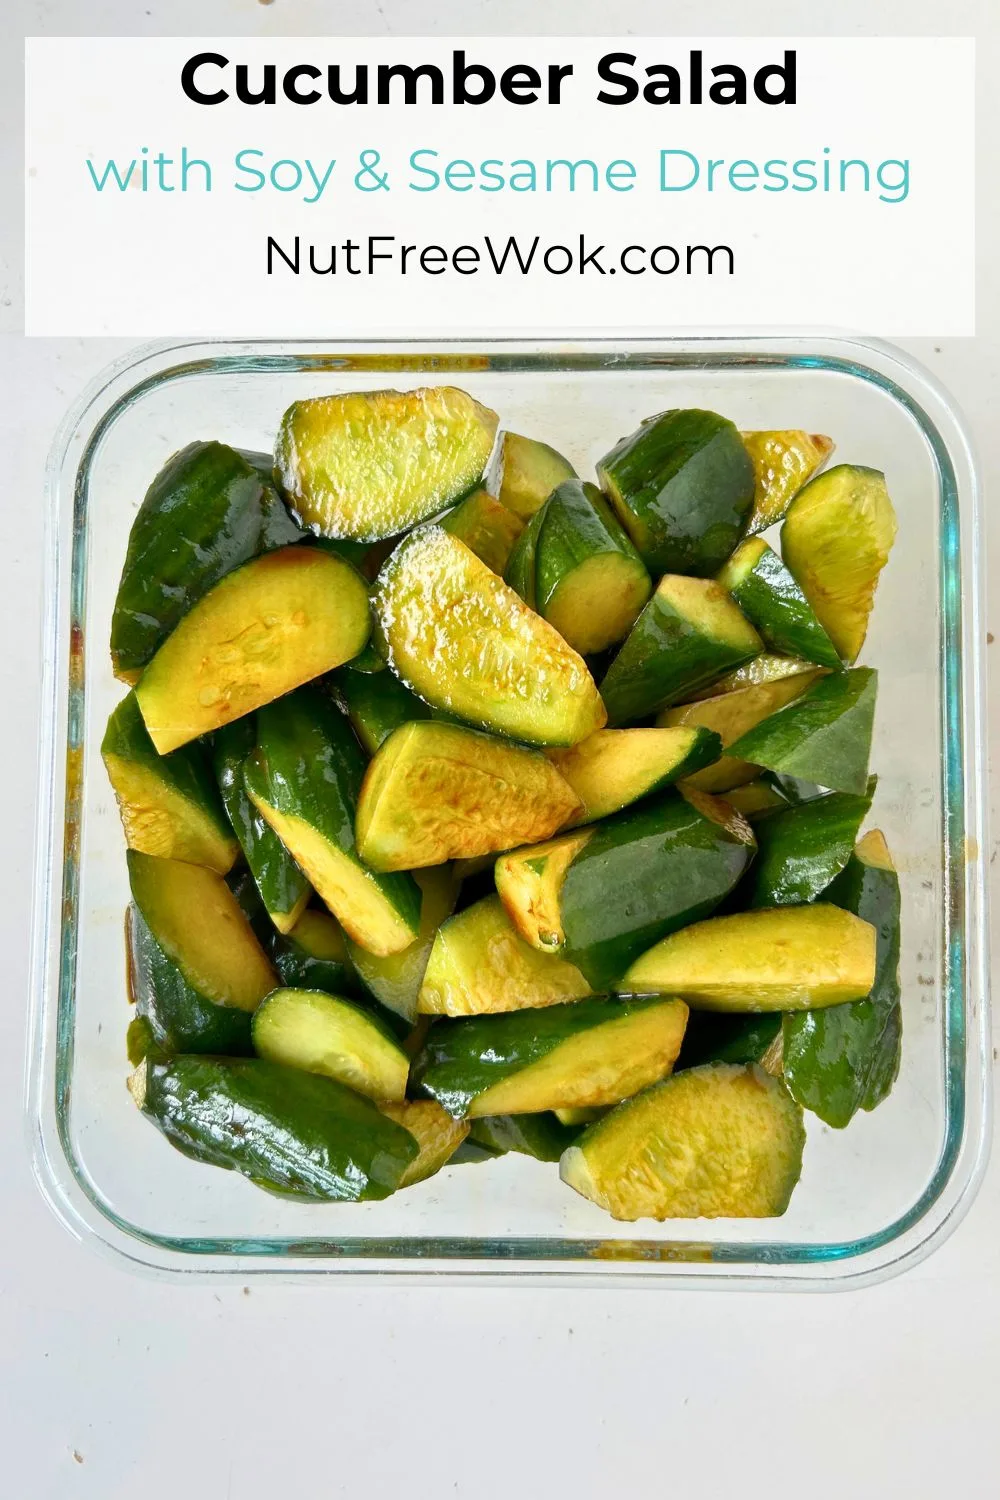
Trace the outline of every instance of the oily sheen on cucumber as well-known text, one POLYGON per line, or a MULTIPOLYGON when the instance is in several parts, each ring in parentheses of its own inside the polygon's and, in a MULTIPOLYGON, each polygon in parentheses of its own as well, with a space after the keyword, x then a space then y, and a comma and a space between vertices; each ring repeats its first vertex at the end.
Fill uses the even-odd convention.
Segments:
POLYGON ((496 883, 509 914, 524 938, 543 949, 556 949, 583 973, 595 991, 618 983, 634 960, 666 934, 709 914, 733 890, 752 858, 756 844, 748 824, 723 803, 696 793, 688 798, 671 790, 589 828, 563 836, 549 844, 499 858, 496 883))
POLYGON ((367 1009, 347 998, 316 989, 280 988, 271 992, 253 1014, 252 1037, 256 1054, 271 1061, 331 1078, 370 1098, 377 1100, 399 1101, 405 1097, 410 1061, 389 1028, 367 1009))
POLYGON ((257 465, 260 455, 244 453, 218 441, 194 442, 170 458, 153 481, 134 519, 112 617, 111 654, 115 675, 130 683, 136 681, 142 670, 190 608, 226 574, 262 552, 296 542, 302 536, 270 482, 257 465))
POLYGON ((147 1058, 128 1079, 135 1102, 177 1149, 198 1161, 239 1172, 258 1184, 283 1193, 330 1201, 380 1200, 393 1191, 419 1150, 411 1134, 382 1113, 374 1103, 333 1080, 259 1059, 230 1059, 187 1055, 161 1061, 147 1058))
POLYGON ((800 430, 767 430, 743 432, 741 436, 754 467, 755 485, 754 502, 745 527, 745 535, 754 536, 782 520, 796 494, 827 462, 835 446, 831 438, 820 434, 812 434, 800 430))
POLYGON ((610 725, 614 726, 649 715, 686 696, 757 654, 761 648, 760 637, 727 594, 714 580, 668 575, 662 578, 599 685, 610 725))
POLYGON ((820 896, 849 862, 861 822, 869 812, 876 781, 872 777, 864 795, 833 792, 784 809, 760 821, 755 829, 758 846, 757 858, 737 893, 741 903, 749 907, 768 907, 809 902, 820 896))
POLYGON ((385 740, 403 724, 431 718, 430 707, 413 693, 390 671, 371 673, 358 670, 352 665, 335 674, 335 692, 346 711, 352 727, 366 752, 373 756, 385 740))
POLYGON ((733 757, 841 792, 863 795, 867 789, 878 675, 872 668, 856 668, 822 677, 811 684, 801 696, 745 733, 727 748, 733 757))
POLYGON ((280 933, 290 932, 304 911, 311 894, 309 882, 279 839, 249 799, 244 782, 244 770, 247 757, 256 746, 256 728, 253 715, 221 727, 213 739, 213 759, 215 774, 229 820, 236 835, 271 922, 280 933))
POLYGON ((549 757, 583 805, 566 823, 566 827, 595 822, 661 790, 682 778, 687 778, 715 761, 721 752, 721 740, 712 730, 696 727, 612 729, 600 730, 572 749, 548 751, 549 757))
POLYGON ((530 521, 556 487, 565 481, 576 477, 572 465, 556 450, 543 442, 505 430, 501 435, 499 468, 500 484, 498 496, 502 503, 525 522, 530 521))
POLYGON ((294 514, 305 528, 324 536, 370 542, 397 535, 479 486, 492 449, 498 421, 496 414, 456 387, 436 386, 404 392, 385 390, 318 397, 294 402, 282 417, 275 448, 275 471, 294 514))
POLYGON ((756 629, 771 651, 791 657, 810 660, 832 669, 840 667, 840 656, 801 589, 776 553, 760 538, 749 538, 738 547, 719 574, 718 579, 756 629))
POLYGON ((705 577, 714 575, 736 545, 754 498, 755 477, 753 464, 734 424, 716 413, 697 410, 671 410, 648 420, 622 440, 597 464, 599 482, 652 574, 679 573, 705 577))
POLYGON ((524 521, 481 487, 460 502, 440 520, 442 528, 460 539, 495 573, 502 575, 514 546, 524 528, 524 521))
POLYGON ((129 693, 110 716, 101 747, 102 758, 117 801, 128 846, 142 853, 200 864, 226 875, 240 852, 201 745, 187 745, 166 756, 159 755, 150 739, 133 692, 129 693))
POLYGON ((362 863, 355 843, 355 816, 366 762, 345 717, 321 688, 309 686, 258 712, 256 748, 245 764, 245 784, 252 802, 281 840, 350 937, 374 953, 397 953, 415 940, 419 929, 420 893, 411 876, 405 873, 377 874, 362 863))

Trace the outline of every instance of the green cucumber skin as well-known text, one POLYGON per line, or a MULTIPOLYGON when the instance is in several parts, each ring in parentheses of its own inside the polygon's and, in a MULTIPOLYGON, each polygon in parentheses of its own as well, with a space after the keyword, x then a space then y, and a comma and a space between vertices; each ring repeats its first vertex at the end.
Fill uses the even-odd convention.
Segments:
POLYGON ((634 562, 637 571, 645 571, 643 561, 597 486, 575 479, 566 481, 554 490, 546 503, 535 548, 534 561, 536 609, 544 616, 546 609, 560 585, 580 565, 601 554, 618 554, 634 562))
POLYGON ((532 610, 537 608, 536 591, 536 561, 537 547, 548 503, 547 499, 529 521, 513 546, 504 573, 504 580, 532 610))
POLYGON ((372 756, 394 730, 409 722, 430 719, 431 708, 389 671, 370 674, 345 667, 334 676, 335 690, 342 702, 355 733, 365 751, 372 756))
POLYGON ((422 1051, 414 1063, 411 1076, 423 1094, 433 1097, 455 1118, 463 1118, 474 1099, 491 1087, 542 1059, 573 1036, 662 1002, 661 996, 626 999, 598 997, 536 1009, 437 1021, 431 1028, 422 1051))
POLYGON ((577 966, 595 991, 615 986, 635 958, 673 931, 711 914, 735 887, 753 857, 754 845, 741 842, 673 791, 656 799, 637 804, 595 825, 594 834, 567 869, 560 895, 560 909, 566 941, 560 955, 577 966))
POLYGON ((687 1068, 717 1062, 743 1065, 760 1062, 782 1027, 782 1013, 736 1015, 692 1010, 689 1015, 681 1050, 674 1068, 675 1073, 687 1068))
MULTIPOLYGON (((315 685, 307 685, 257 711, 257 747, 247 759, 244 772, 247 789, 283 814, 305 820, 361 868, 367 870, 357 855, 354 830, 356 807, 367 762, 347 720, 328 695, 315 685)), ((368 874, 416 934, 419 924, 421 892, 409 873, 368 874)))
POLYGON ((778 555, 769 547, 760 557, 750 572, 730 590, 733 598, 770 649, 778 654, 807 660, 839 671, 841 664, 837 651, 801 589, 778 555))
POLYGON ((155 477, 134 519, 112 618, 111 653, 116 674, 132 674, 141 670, 190 608, 226 574, 264 551, 299 541, 302 535, 272 485, 265 482, 253 460, 264 455, 248 455, 215 441, 193 443, 173 456, 155 477))
POLYGON ((283 935, 273 930, 267 950, 284 988, 318 990, 357 999, 363 993, 357 976, 349 960, 325 959, 315 957, 295 942, 293 935, 283 935))
POLYGON ((164 756, 159 755, 149 736, 134 691, 130 691, 109 718, 101 748, 102 757, 110 755, 147 767, 155 772, 187 800, 198 805, 216 824, 221 837, 231 839, 232 835, 225 808, 201 742, 193 741, 164 756))
POLYGON ((240 1172, 260 1185, 314 1199, 330 1201, 363 1201, 387 1197, 419 1150, 413 1137, 366 1099, 330 1079, 259 1059, 233 1060, 183 1055, 163 1062, 149 1060, 146 1065, 146 1092, 142 1107, 175 1148, 200 1162, 240 1172))
POLYGON ((876 781, 872 777, 865 795, 833 792, 770 814, 755 827, 759 852, 737 895, 744 896, 747 907, 764 907, 811 902, 819 897, 850 861, 861 823, 870 809, 876 781))
POLYGON ((608 727, 614 727, 652 715, 750 659, 755 654, 699 633, 672 604, 654 591, 599 686, 608 714, 608 727))
POLYGON ((256 746, 255 716, 248 716, 221 727, 213 737, 213 760, 217 782, 227 814, 268 913, 283 916, 293 911, 309 887, 309 883, 279 839, 250 801, 244 783, 244 769, 247 757, 256 746))
POLYGON ((622 439, 597 465, 598 478, 652 575, 682 573, 707 577, 715 574, 735 547, 753 503, 755 484, 754 466, 734 424, 712 412, 674 409, 644 423, 633 433, 622 439))
POLYGON ((844 870, 831 885, 824 897, 872 924, 876 930, 876 978, 870 997, 866 999, 821 1010, 783 1017, 783 1069, 786 1086, 797 1101, 835 1129, 846 1126, 859 1108, 870 1112, 889 1094, 900 1067, 902 1024, 899 975, 900 939, 900 890, 896 872, 868 865, 853 854, 844 870))
POLYGON ((160 946, 138 906, 133 901, 127 916, 127 956, 130 988, 136 1007, 136 1016, 146 1021, 151 1039, 163 1052, 222 1054, 245 1056, 252 1055, 251 1014, 242 1010, 217 1004, 191 986, 160 946))
POLYGON ((262 901, 255 881, 249 869, 242 863, 226 877, 226 882, 237 901, 260 945, 266 950, 276 933, 262 901))
POLYGON ((543 1162, 556 1162, 568 1146, 574 1143, 584 1126, 564 1126, 552 1112, 541 1112, 536 1114, 484 1116, 472 1120, 467 1141, 481 1148, 487 1148, 491 1155, 501 1155, 511 1151, 532 1157, 543 1162))
POLYGON ((801 697, 758 724, 726 749, 728 755, 834 790, 861 795, 866 791, 877 687, 877 673, 872 668, 855 668, 818 679, 801 697))

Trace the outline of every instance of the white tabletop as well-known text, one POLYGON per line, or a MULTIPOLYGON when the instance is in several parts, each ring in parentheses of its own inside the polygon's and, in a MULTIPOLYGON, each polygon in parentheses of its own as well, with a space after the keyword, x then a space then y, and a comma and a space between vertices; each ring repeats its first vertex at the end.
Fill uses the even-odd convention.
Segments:
MULTIPOLYGON (((189 1285, 135 1276, 75 1243, 49 1212, 32 1182, 21 1115, 37 719, 41 469, 55 423, 84 381, 125 346, 22 340, 12 331, 0 342, 0 450, 7 456, 2 497, 4 532, 0 572, 0 695, 6 732, 0 750, 6 799, 0 867, 0 1140, 0 1391, 1 1492, 21 1500, 90 1500, 360 1495, 550 1497, 677 1492, 692 1500, 733 1493, 831 1500, 892 1494, 984 1500, 998 1493, 996 1438, 1000 1312, 1000 1170, 993 1169, 966 1220, 940 1251, 903 1277, 861 1292, 832 1295, 561 1289, 372 1287, 349 1281, 292 1286, 189 1285)), ((696 4, 606 6, 569 0, 545 7, 548 30, 604 31, 626 20, 635 31, 751 30, 750 11, 767 11, 770 30, 855 30, 932 30, 941 25, 939 0, 737 3, 696 4)), ((333 8, 319 0, 281 0, 258 11, 256 0, 93 0, 90 6, 40 1, 24 5, 26 31, 325 31, 333 8)), ((908 346, 954 391, 976 431, 986 481, 1000 473, 996 276, 980 289, 980 339, 908 346)), ((539 30, 538 3, 383 3, 352 6, 353 31, 406 29, 539 30)), ((989 3, 950 5, 948 30, 981 31, 981 57, 989 3)), ((0 328, 17 329, 16 280, 0 290, 0 328)), ((980 217, 981 246, 993 241, 985 211, 980 217)), ((1000 106, 988 97, 994 145, 1000 106)), ((0 122, 9 148, 11 117, 0 122)))

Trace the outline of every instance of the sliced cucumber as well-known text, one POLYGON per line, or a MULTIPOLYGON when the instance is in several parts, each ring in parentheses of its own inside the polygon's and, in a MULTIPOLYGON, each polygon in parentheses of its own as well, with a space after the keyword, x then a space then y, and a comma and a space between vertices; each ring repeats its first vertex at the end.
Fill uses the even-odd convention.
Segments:
POLYGON ((532 744, 572 745, 605 723, 605 708, 583 660, 462 543, 434 525, 413 533, 398 547, 378 577, 374 605, 389 650, 390 664, 404 683, 430 703, 476 725, 532 744))
POLYGON ((599 652, 625 638, 650 595, 651 583, 643 561, 597 488, 573 478, 558 486, 546 502, 534 549, 534 606, 581 656, 599 652))
POLYGON ((403 725, 384 742, 366 771, 357 807, 356 830, 358 853, 372 869, 390 871, 437 865, 454 858, 470 858, 550 836, 580 809, 579 799, 545 755, 467 728, 438 722, 419 722, 403 725))
POLYGON ((230 889, 219 875, 202 867, 129 851, 127 859, 134 906, 126 926, 129 988, 139 1015, 147 1018, 155 1041, 168 1051, 211 1052, 249 1052, 251 1014, 278 979, 230 889))
POLYGON ((128 1079, 134 1101, 177 1149, 199 1161, 238 1172, 273 1190, 314 1199, 353 1201, 386 1198, 418 1155, 417 1141, 371 1101, 331 1079, 259 1059, 231 1059, 183 1056, 163 1061, 147 1058, 128 1079))
POLYGON ((470 1127, 467 1122, 454 1119, 433 1099, 381 1103, 380 1108, 383 1114, 408 1131, 418 1144, 419 1154, 407 1168, 397 1185, 399 1189, 412 1186, 434 1175, 449 1162, 469 1134, 470 1127))
POLYGON ((253 710, 356 656, 368 638, 371 623, 366 584, 348 563, 319 549, 298 546, 275 550, 229 573, 194 605, 146 667, 135 693, 153 744, 162 755, 253 710))
POLYGON ((760 638, 725 591, 713 580, 669 575, 661 579, 649 603, 645 606, 600 685, 610 724, 617 725, 655 712, 759 653, 761 646, 760 638))
POLYGON ((148 735, 134 693, 130 692, 111 714, 100 751, 118 804, 128 846, 144 854, 202 865, 226 875, 240 850, 226 819, 226 814, 200 746, 186 746, 165 757, 159 755, 148 735))
POLYGON ((480 487, 439 520, 442 528, 462 541, 495 573, 503 575, 513 548, 524 528, 524 520, 480 487))
POLYGON ((451 865, 416 871, 414 877, 421 890, 422 900, 419 933, 415 941, 401 952, 386 956, 373 955, 353 942, 349 944, 349 953, 354 966, 367 989, 389 1011, 412 1023, 416 1019, 418 999, 437 930, 454 910, 460 884, 451 865))
POLYGON ((626 973, 620 989, 634 993, 653 992, 681 996, 695 1009, 727 1011, 758 1011, 814 1009, 862 998, 870 993, 875 973, 875 930, 870 924, 834 905, 822 904, 779 907, 710 918, 673 933, 636 961, 626 973))
POLYGON ((690 701, 727 694, 751 686, 768 685, 773 682, 802 674, 817 674, 817 665, 812 662, 763 652, 740 667, 724 675, 711 684, 691 694, 690 701))
POLYGON ((246 454, 218 442, 195 442, 171 457, 153 481, 133 521, 112 619, 111 654, 115 675, 132 684, 191 607, 226 574, 262 552, 294 543, 302 537, 271 483, 269 457, 262 472, 257 465, 260 455, 246 454))
POLYGON ((346 936, 336 919, 326 910, 306 908, 287 936, 274 935, 271 945, 271 956, 283 985, 288 988, 317 989, 336 994, 352 994, 358 989, 358 979, 349 955, 346 936))
POLYGON ((513 547, 503 574, 504 580, 532 611, 537 609, 535 560, 538 540, 544 519, 544 509, 539 509, 528 522, 513 547))
POLYGON ((320 689, 311 685, 260 711, 257 722, 257 747, 246 763, 245 784, 252 802, 281 840, 350 937, 371 952, 382 955, 401 951, 416 939, 419 929, 420 893, 411 876, 402 873, 375 874, 358 857, 354 831, 355 813, 365 766, 364 757, 344 716, 320 689))
POLYGON ((374 1016, 349 1000, 317 990, 282 988, 273 991, 253 1014, 252 1037, 256 1053, 269 1061, 331 1078, 374 1100, 400 1101, 405 1097, 410 1060, 393 1036, 374 1016))
POLYGON ((899 1070, 902 1027, 899 978, 900 932, 900 885, 882 833, 874 829, 859 842, 847 865, 826 893, 826 898, 870 923, 877 933, 876 973, 869 997, 854 1003, 783 1018, 782 1059, 785 1081, 794 1098, 833 1127, 842 1129, 859 1109, 873 1110, 889 1093, 899 1070))
POLYGON ((587 999, 538 1011, 440 1022, 432 1028, 414 1073, 421 1087, 456 1117, 527 1114, 560 1108, 609 1106, 666 1076, 679 1053, 688 1011, 681 1001, 643 998, 631 1001, 587 999))
POLYGON ((825 465, 834 449, 834 442, 828 437, 798 430, 747 431, 741 435, 754 467, 755 481, 754 503, 746 526, 746 535, 753 536, 782 520, 797 492, 825 465))
POLYGON ((619 982, 631 962, 661 937, 711 912, 735 887, 754 854, 755 842, 748 824, 726 804, 695 792, 688 798, 669 791, 657 799, 629 809, 589 829, 566 835, 548 845, 518 851, 497 861, 497 887, 518 932, 536 949, 560 949, 597 991, 619 982))
POLYGON ((567 821, 566 827, 595 822, 645 797, 662 790, 682 777, 688 777, 716 760, 721 752, 721 740, 713 731, 696 726, 676 728, 639 728, 619 730, 600 730, 569 750, 549 750, 548 756, 582 803, 582 811, 567 821))
POLYGON ((557 486, 565 481, 576 477, 573 468, 563 456, 547 444, 506 430, 501 434, 499 500, 524 521, 530 520, 557 486))
POLYGON ((419 1012, 435 1015, 463 1016, 548 1006, 589 996, 593 992, 578 968, 557 956, 537 951, 517 934, 497 896, 484 898, 442 923, 435 938, 419 998, 419 1012))
POLYGON ((324 536, 372 542, 397 535, 479 485, 492 449, 498 421, 497 415, 455 387, 439 386, 404 392, 392 391, 359 392, 297 401, 283 415, 276 443, 275 471, 301 525, 324 536))
POLYGON ((734 423, 712 412, 675 409, 648 420, 614 447, 596 466, 600 483, 652 573, 684 573, 705 577, 714 575, 736 545, 754 498, 754 467, 734 423))
POLYGON ((335 691, 362 746, 369 755, 374 755, 391 733, 402 725, 431 717, 430 707, 408 689, 392 672, 365 673, 351 665, 335 675, 335 691))
POLYGON ((758 854, 738 893, 749 907, 771 907, 809 902, 821 895, 849 862, 861 823, 869 811, 876 784, 873 776, 864 795, 833 792, 777 812, 763 821, 756 830, 758 854))
POLYGON ((802 695, 746 732, 728 747, 732 755, 773 771, 804 779, 834 790, 860 795, 866 792, 877 689, 877 673, 871 668, 858 668, 826 676, 812 683, 802 695))
POLYGON ((865 638, 876 586, 896 536, 897 522, 883 474, 876 470, 840 464, 807 484, 790 508, 781 532, 782 556, 843 660, 850 665, 857 659, 865 638))
MULTIPOLYGON (((666 727, 703 727, 719 735, 723 746, 728 749, 749 730, 804 694, 808 687, 818 680, 823 670, 815 667, 810 671, 669 708, 658 716, 657 723, 666 727)), ((727 753, 710 765, 687 778, 685 785, 707 792, 727 794, 730 790, 755 779, 760 769, 748 760, 727 753)))
POLYGON ((561 1180, 620 1220, 683 1218, 757 1218, 783 1215, 800 1175, 805 1136, 801 1112, 781 1083, 758 1068, 715 1064, 680 1072, 616 1109, 590 1127, 561 1157, 561 1180))
POLYGON ((255 723, 248 717, 224 726, 216 733, 213 743, 213 760, 216 778, 226 810, 271 922, 280 933, 288 934, 303 914, 311 894, 309 882, 276 835, 250 801, 244 782, 245 760, 256 745, 255 723))
POLYGON ((468 1145, 477 1147, 493 1156, 514 1152, 544 1162, 558 1162, 564 1150, 581 1134, 579 1128, 567 1128, 559 1119, 555 1112, 543 1112, 534 1114, 497 1115, 472 1118, 468 1145))
POLYGON ((718 581, 731 595, 772 651, 816 662, 833 669, 841 666, 838 653, 801 589, 781 560, 762 538, 749 538, 739 546, 718 575, 718 581))
POLYGON ((751 823, 776 811, 786 808, 790 804, 778 786, 759 778, 724 792, 724 798, 731 806, 751 823))

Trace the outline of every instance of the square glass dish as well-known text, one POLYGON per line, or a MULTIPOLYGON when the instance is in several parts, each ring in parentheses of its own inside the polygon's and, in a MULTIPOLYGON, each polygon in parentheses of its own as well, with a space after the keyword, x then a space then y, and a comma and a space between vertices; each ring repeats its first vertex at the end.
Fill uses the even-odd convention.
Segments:
POLYGON ((28 1107, 36 1176, 70 1230, 141 1266, 188 1273, 406 1273, 422 1276, 578 1277, 652 1285, 848 1285, 886 1275, 918 1259, 943 1238, 968 1205, 984 1164, 989 1114, 988 1009, 978 496, 973 462, 960 420, 943 390, 895 348, 821 337, 524 343, 180 344, 143 349, 107 371, 74 405, 57 438, 48 475, 48 577, 33 1006, 28 1107), (743 428, 800 427, 833 435, 839 460, 884 468, 899 517, 899 539, 882 579, 863 661, 881 669, 873 765, 880 779, 870 824, 883 828, 899 866, 903 901, 903 1057, 900 1077, 887 1103, 837 1132, 810 1115, 803 1176, 781 1220, 617 1223, 560 1183, 556 1167, 519 1156, 450 1169, 381 1203, 308 1205, 279 1200, 238 1177, 183 1158, 138 1114, 124 1086, 127 1019, 123 927, 128 890, 122 829, 98 752, 105 721, 123 691, 112 675, 108 649, 110 618, 130 524, 151 477, 171 453, 197 437, 269 449, 281 411, 294 399, 336 390, 457 383, 500 413, 502 425, 547 439, 586 474, 610 444, 648 414, 679 405, 719 409, 743 428))

